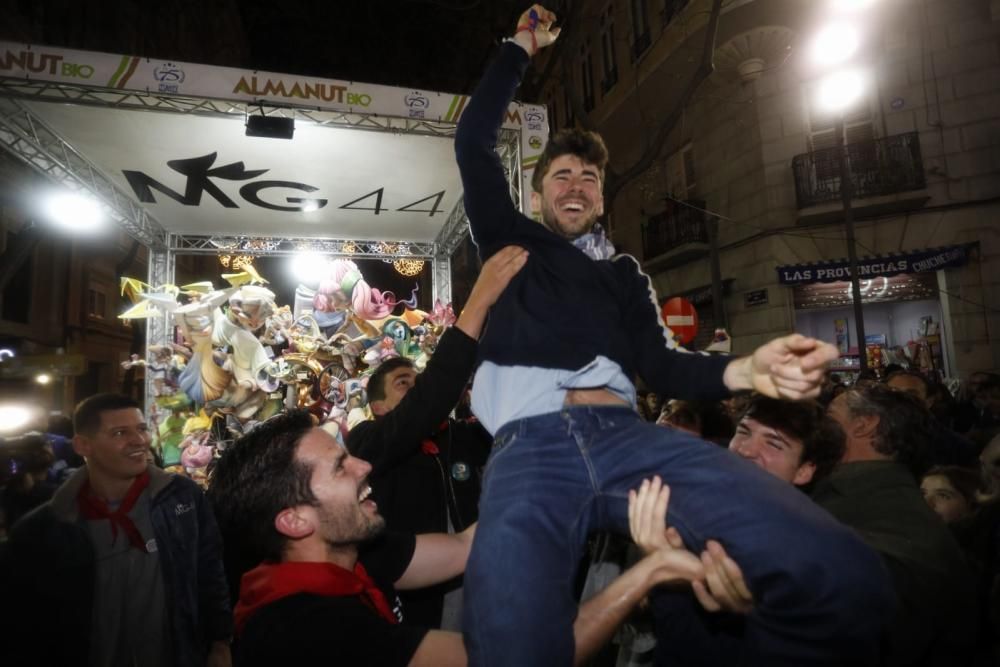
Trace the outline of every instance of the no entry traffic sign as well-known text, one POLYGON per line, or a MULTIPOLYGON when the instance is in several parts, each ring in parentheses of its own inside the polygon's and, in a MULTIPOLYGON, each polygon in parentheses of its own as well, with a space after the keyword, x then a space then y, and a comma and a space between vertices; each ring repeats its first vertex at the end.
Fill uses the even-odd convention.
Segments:
POLYGON ((698 318, 696 309, 689 300, 679 297, 674 297, 664 303, 661 310, 662 317, 665 323, 677 337, 679 343, 686 344, 695 338, 698 328, 698 318))

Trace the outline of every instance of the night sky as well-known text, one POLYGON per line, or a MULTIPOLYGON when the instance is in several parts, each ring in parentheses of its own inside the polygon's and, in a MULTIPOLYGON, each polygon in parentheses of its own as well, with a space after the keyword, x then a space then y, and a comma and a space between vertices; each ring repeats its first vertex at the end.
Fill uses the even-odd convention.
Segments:
POLYGON ((525 0, 161 0, 0 0, 0 40, 219 65, 453 93, 470 93, 495 46, 512 31, 518 15, 532 4, 525 0))
POLYGON ((288 2, 255 2, 239 2, 253 67, 266 70, 457 93, 470 92, 499 39, 510 33, 517 17, 530 3, 510 0, 396 0, 389 2, 339 2, 300 0, 288 2))

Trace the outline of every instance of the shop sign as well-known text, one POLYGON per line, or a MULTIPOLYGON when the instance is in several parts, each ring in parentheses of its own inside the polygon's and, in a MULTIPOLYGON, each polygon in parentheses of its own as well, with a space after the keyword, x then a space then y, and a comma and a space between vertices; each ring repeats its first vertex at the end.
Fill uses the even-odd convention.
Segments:
POLYGON ((768 294, 768 290, 766 289, 753 290, 744 293, 744 298, 745 306, 749 307, 767 304, 769 301, 768 294))
POLYGON ((239 93, 256 97, 273 97, 294 98, 304 100, 319 100, 352 106, 368 107, 373 100, 369 94, 351 92, 347 86, 333 84, 321 82, 308 82, 302 83, 298 81, 290 83, 280 79, 262 78, 255 76, 247 77, 243 76, 233 89, 233 93, 239 93))
MULTIPOLYGON (((950 246, 892 255, 863 258, 857 262, 859 279, 877 277, 889 277, 905 273, 917 273, 961 266, 967 262, 971 250, 978 243, 970 243, 957 246, 950 246)), ((776 267, 780 284, 793 285, 820 282, 846 281, 851 279, 849 260, 843 259, 834 261, 783 266, 776 267)))
POLYGON ((15 52, 7 49, 0 59, 0 70, 19 70, 24 73, 46 73, 50 75, 59 75, 69 78, 90 79, 95 71, 93 66, 86 64, 67 62, 62 55, 44 53, 36 51, 23 50, 15 52))

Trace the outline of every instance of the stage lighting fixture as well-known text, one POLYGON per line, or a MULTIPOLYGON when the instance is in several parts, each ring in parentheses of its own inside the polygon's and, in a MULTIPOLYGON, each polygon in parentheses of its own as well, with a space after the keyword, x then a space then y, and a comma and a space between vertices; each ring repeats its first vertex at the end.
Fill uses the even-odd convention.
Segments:
POLYGON ((251 137, 259 137, 285 139, 289 140, 293 138, 294 130, 294 119, 276 116, 249 115, 246 120, 246 128, 245 135, 251 137))

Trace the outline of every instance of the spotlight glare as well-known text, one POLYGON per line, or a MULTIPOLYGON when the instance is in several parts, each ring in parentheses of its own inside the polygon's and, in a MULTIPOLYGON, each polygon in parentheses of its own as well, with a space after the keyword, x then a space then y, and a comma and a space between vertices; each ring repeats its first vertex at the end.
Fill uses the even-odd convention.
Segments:
POLYGON ((816 104, 818 108, 828 112, 839 112, 854 106, 861 96, 865 86, 865 76, 860 72, 855 70, 837 71, 824 78, 818 85, 816 97, 816 104))
POLYGON ((307 251, 292 256, 289 267, 290 270, 295 279, 301 284, 308 285, 316 285, 325 277, 326 271, 330 261, 328 257, 319 253, 307 251))
POLYGON ((103 226, 104 218, 100 203, 91 197, 78 193, 61 193, 52 195, 45 203, 45 211, 52 223, 67 230, 77 232, 94 232, 103 226))
POLYGON ((829 4, 830 8, 836 11, 845 12, 863 11, 869 8, 874 2, 874 0, 830 0, 829 4))
POLYGON ((0 405, 0 432, 5 433, 15 433, 20 432, 23 428, 29 424, 36 411, 27 406, 15 404, 0 405))
POLYGON ((49 385, 52 381, 52 376, 47 373, 40 373, 34 377, 35 382, 41 385, 49 385))
POLYGON ((860 40, 858 28, 845 24, 837 23, 826 26, 814 38, 811 50, 811 58, 817 65, 828 66, 835 65, 843 62, 850 58, 857 51, 860 40))

